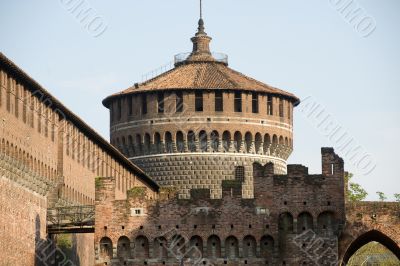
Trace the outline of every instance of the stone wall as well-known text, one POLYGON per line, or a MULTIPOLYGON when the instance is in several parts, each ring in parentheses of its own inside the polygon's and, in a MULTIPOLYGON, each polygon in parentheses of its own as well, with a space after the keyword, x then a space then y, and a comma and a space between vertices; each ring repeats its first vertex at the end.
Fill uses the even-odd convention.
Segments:
POLYGON ((286 162, 278 158, 269 156, 226 153, 188 153, 186 154, 178 154, 158 155, 135 158, 132 161, 155 179, 160 186, 173 186, 179 189, 179 196, 182 198, 190 198, 190 189, 203 189, 208 188, 211 192, 211 198, 222 198, 222 189, 221 182, 224 180, 235 180, 235 169, 239 166, 244 166, 243 198, 253 198, 253 163, 257 162, 264 164, 270 162, 274 162, 274 172, 277 174, 286 174, 286 162))

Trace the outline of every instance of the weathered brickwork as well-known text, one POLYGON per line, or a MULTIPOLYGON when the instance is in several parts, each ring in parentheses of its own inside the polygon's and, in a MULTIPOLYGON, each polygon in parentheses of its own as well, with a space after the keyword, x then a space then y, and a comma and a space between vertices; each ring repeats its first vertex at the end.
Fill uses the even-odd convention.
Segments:
MULTIPOLYGON (((116 195, 124 199, 126 190, 136 186, 148 186, 150 190, 149 197, 156 197, 157 185, 141 170, 134 165, 38 84, 2 54, 0 54, 0 196, 1 248, 1 265, 41 265, 47 259, 46 254, 40 253, 35 264, 35 253, 44 250, 50 254, 55 254, 46 248, 50 246, 46 239, 47 209, 56 206, 94 204, 95 176, 113 176, 117 179, 116 195)), ((80 265, 93 265, 94 261, 93 253, 87 253, 87 248, 93 250, 93 234, 76 236, 77 254, 79 254, 80 265)))
POLYGON ((301 265, 305 263, 312 265, 314 258, 320 263, 337 258, 338 238, 345 223, 344 190, 344 178, 343 161, 330 149, 322 149, 323 169, 331 169, 323 175, 309 175, 306 167, 299 165, 289 165, 287 175, 277 175, 273 173, 273 165, 253 163, 252 168, 254 179, 254 198, 244 199, 242 192, 243 183, 237 180, 227 180, 222 182, 222 199, 210 199, 210 189, 191 189, 189 199, 180 199, 173 188, 161 190, 159 200, 143 200, 144 191, 128 191, 128 198, 124 200, 115 200, 115 178, 104 178, 96 191, 96 223, 95 244, 97 265, 135 265, 163 265, 180 265, 178 248, 182 253, 186 265, 192 265, 195 260, 208 261, 217 265, 241 265, 245 264, 256 265, 301 265), (316 238, 322 240, 327 249, 331 247, 332 253, 321 253, 319 257, 310 257, 304 245, 313 244, 316 238))

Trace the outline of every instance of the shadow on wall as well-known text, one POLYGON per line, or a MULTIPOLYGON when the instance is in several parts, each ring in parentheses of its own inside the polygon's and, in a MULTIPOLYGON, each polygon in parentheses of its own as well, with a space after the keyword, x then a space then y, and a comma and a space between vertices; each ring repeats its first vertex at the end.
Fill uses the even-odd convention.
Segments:
POLYGON ((41 222, 39 216, 40 215, 36 215, 35 222, 35 262, 34 266, 81 266, 80 262, 80 258, 78 254, 77 247, 77 240, 75 235, 61 235, 51 236, 46 239, 42 239, 40 235, 41 229, 41 222))

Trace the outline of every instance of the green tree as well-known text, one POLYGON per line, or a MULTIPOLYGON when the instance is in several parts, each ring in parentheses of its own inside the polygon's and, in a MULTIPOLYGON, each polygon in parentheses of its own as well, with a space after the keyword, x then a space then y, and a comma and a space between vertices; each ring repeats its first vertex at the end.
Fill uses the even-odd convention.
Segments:
POLYGON ((380 201, 384 201, 387 199, 386 195, 382 192, 378 192, 380 191, 376 192, 376 194, 378 194, 380 201))
POLYGON ((400 193, 395 193, 394 195, 396 202, 400 202, 400 193))
POLYGON ((359 184, 350 181, 353 176, 353 174, 352 173, 348 173, 345 177, 348 184, 347 195, 346 195, 348 200, 353 202, 357 201, 361 201, 365 199, 366 198, 368 194, 359 184))

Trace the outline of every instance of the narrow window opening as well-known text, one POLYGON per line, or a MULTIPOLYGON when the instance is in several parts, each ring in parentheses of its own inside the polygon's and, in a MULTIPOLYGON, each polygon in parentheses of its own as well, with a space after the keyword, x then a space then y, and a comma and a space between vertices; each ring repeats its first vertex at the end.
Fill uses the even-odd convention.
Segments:
POLYGON ((142 94, 141 98, 142 108, 142 115, 145 114, 147 114, 147 99, 146 94, 142 94))
POLYGON ((240 180, 242 183, 244 180, 244 167, 242 166, 237 166, 235 169, 235 180, 240 180))
POLYGON ((241 92, 235 92, 234 97, 234 111, 237 112, 242 112, 242 96, 241 92))
POLYGON ((279 99, 279 115, 280 117, 284 117, 284 112, 283 103, 283 99, 279 99))
POLYGON ((159 92, 157 95, 157 99, 158 113, 164 113, 164 94, 163 92, 159 92))
POLYGON ((203 93, 201 92, 196 92, 195 95, 195 111, 198 112, 202 112, 203 110, 203 93))
POLYGON ((257 93, 253 93, 252 96, 252 113, 259 113, 259 108, 258 95, 257 93))
POLYGON ((183 110, 183 93, 181 92, 176 92, 176 112, 182 112, 183 110))
POLYGON ((216 91, 215 94, 215 111, 218 112, 222 112, 223 110, 223 93, 220 91, 216 91))

